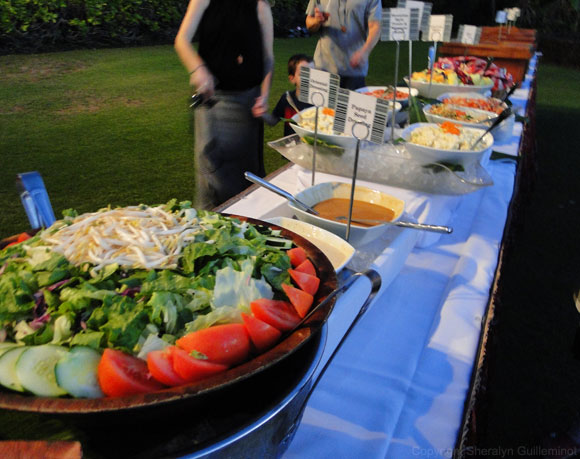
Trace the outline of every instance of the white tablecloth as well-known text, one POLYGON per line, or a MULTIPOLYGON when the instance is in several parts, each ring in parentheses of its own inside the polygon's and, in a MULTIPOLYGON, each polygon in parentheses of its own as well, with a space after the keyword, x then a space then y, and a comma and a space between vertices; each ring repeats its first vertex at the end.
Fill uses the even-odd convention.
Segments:
MULTIPOLYGON (((357 183, 386 191, 405 199, 409 215, 421 221, 452 226, 455 231, 450 235, 436 235, 392 228, 382 242, 380 255, 373 260, 359 255, 357 270, 371 264, 381 274, 383 281, 380 293, 335 357, 307 404, 302 421, 284 458, 366 458, 451 457, 460 426, 481 329, 496 266, 509 205, 512 198, 516 166, 515 161, 490 161, 486 167, 494 181, 494 186, 461 196, 436 196, 361 182, 357 183)), ((323 362, 327 360, 355 316, 368 292, 368 282, 362 278, 338 300, 328 323, 328 339, 323 362)), ((292 215, 284 199, 261 188, 229 208, 227 212, 263 219, 279 215, 292 215)), ((294 194, 303 187, 305 170, 294 166, 274 178, 273 183, 294 194)), ((516 122, 513 138, 492 148, 509 155, 517 156, 522 126, 516 122)), ((518 103, 525 109, 528 88, 517 93, 518 103)), ((317 182, 333 180, 347 181, 339 177, 317 174, 317 182)))

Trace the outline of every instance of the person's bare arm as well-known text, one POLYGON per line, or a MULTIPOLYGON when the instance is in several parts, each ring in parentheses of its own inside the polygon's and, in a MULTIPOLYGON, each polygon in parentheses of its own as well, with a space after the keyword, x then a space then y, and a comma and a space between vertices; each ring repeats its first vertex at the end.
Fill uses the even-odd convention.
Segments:
POLYGON ((380 21, 369 21, 369 32, 366 40, 363 46, 352 55, 350 61, 352 67, 358 67, 363 62, 369 58, 371 52, 378 42, 380 37, 380 21))
POLYGON ((214 80, 213 76, 193 46, 192 41, 194 35, 199 25, 202 16, 209 4, 209 0, 191 0, 174 42, 175 49, 180 59, 184 66, 190 74, 190 84, 196 87, 199 92, 203 94, 205 98, 211 97, 214 92, 214 80))
POLYGON ((265 75, 261 85, 261 89, 260 96, 257 98, 252 110, 254 117, 262 117, 267 113, 268 107, 268 101, 273 75, 274 64, 273 43, 273 21, 271 9, 269 3, 264 0, 258 1, 258 17, 262 35, 264 59, 264 67, 265 75))

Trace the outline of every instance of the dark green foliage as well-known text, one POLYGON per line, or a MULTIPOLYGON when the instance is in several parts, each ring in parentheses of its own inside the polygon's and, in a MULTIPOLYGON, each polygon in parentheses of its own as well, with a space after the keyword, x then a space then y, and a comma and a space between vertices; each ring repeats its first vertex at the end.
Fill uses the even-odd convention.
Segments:
MULTIPOLYGON (((43 52, 55 50, 115 46, 169 43, 173 41, 188 5, 188 0, 4 0, 0 5, 0 54, 26 52, 43 52)), ((272 3, 275 35, 285 37, 291 29, 305 25, 305 11, 309 0, 279 0, 272 3)))
POLYGON ((43 51, 56 49, 71 48, 168 42, 174 37, 187 7, 187 0, 4 0, 0 10, 0 52, 43 51))

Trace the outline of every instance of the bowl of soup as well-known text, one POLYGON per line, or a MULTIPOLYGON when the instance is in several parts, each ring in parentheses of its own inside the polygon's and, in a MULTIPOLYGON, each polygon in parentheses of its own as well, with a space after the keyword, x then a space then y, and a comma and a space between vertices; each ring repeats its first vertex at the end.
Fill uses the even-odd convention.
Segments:
POLYGON ((387 229, 389 224, 398 220, 404 212, 405 201, 380 191, 361 186, 355 186, 354 199, 352 211, 352 220, 348 240, 346 237, 351 195, 351 184, 336 182, 324 182, 305 189, 294 196, 298 199, 318 211, 320 215, 313 215, 289 203, 290 206, 297 218, 331 232, 346 240, 356 248, 380 237, 387 229), (358 220, 379 220, 385 223, 364 223, 358 220))

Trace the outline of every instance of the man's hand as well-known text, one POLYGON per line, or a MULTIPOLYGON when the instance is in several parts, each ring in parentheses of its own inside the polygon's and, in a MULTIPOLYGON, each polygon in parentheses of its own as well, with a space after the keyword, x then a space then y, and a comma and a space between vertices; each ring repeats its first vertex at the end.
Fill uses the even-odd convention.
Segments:
POLYGON ((317 22, 321 25, 327 21, 329 19, 330 13, 326 12, 322 12, 318 7, 315 7, 315 16, 314 16, 317 22))
POLYGON ((309 32, 312 33, 317 32, 324 23, 327 22, 331 14, 327 12, 323 12, 317 7, 315 7, 314 12, 314 16, 306 16, 306 26, 309 32))
POLYGON ((354 52, 350 59, 350 64, 353 68, 357 68, 361 66, 365 62, 368 57, 367 53, 362 48, 354 52))

